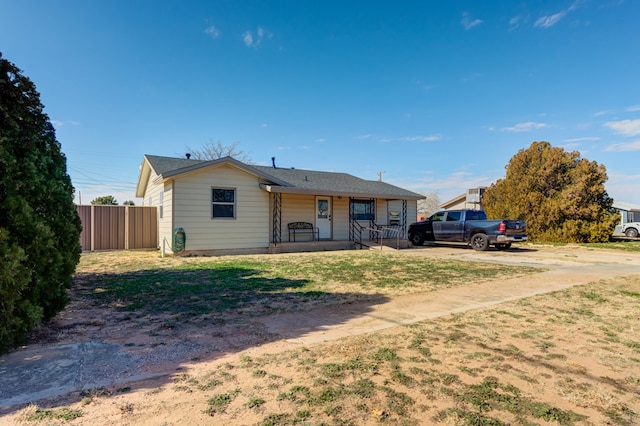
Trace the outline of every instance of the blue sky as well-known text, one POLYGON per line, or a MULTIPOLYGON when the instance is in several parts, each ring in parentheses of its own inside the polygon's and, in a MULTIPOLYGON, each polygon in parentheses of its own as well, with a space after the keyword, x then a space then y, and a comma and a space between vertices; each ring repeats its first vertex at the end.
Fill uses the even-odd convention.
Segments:
POLYGON ((546 141, 608 167, 607 191, 617 201, 640 203, 640 0, 442 1, 235 1, 0 0, 0 51, 35 83, 68 160, 68 170, 84 205, 97 196, 111 194, 122 202, 133 197, 143 154, 183 156, 186 146, 199 147, 211 140, 237 144, 257 164, 270 165, 272 156, 281 167, 344 172, 375 181, 380 171, 384 181, 422 193, 437 193, 441 203, 462 193, 468 188, 488 185, 504 175, 504 167, 515 153, 536 141, 546 141))

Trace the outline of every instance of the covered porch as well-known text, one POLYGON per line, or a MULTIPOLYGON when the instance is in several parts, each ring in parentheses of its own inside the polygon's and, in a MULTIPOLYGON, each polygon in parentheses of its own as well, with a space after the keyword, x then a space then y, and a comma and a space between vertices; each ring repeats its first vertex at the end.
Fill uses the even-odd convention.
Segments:
POLYGON ((333 250, 372 247, 378 245, 399 248, 406 245, 406 236, 410 218, 415 217, 416 204, 415 200, 397 199, 336 195, 291 193, 280 187, 272 191, 270 199, 271 220, 270 241, 270 251, 292 251, 333 250), (291 236, 291 225, 306 222, 311 232, 291 236))

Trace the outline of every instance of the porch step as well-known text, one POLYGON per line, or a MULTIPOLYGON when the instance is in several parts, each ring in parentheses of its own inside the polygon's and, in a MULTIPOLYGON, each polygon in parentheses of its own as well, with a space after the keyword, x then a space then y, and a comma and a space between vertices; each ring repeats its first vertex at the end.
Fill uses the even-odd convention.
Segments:
POLYGON ((358 248, 364 249, 384 251, 397 251, 399 249, 403 249, 408 247, 408 241, 400 241, 398 248, 396 248, 396 241, 394 240, 392 241, 386 241, 381 245, 380 243, 376 243, 372 241, 368 242, 360 242, 356 243, 356 246, 361 246, 358 248))
POLYGON ((369 250, 385 251, 394 252, 399 250, 394 247, 392 247, 384 245, 380 246, 381 245, 377 245, 375 246, 371 246, 370 245, 369 250))

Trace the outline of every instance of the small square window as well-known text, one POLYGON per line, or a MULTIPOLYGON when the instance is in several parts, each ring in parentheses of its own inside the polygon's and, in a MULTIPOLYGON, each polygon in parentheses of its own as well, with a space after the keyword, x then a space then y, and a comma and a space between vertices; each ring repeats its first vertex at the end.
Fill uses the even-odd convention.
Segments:
POLYGON ((212 218, 235 218, 235 189, 212 188, 212 218))

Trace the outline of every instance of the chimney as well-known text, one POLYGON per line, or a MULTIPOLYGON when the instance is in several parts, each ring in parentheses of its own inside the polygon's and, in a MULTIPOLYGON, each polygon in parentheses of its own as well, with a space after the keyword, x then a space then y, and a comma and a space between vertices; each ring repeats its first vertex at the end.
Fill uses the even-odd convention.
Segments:
POLYGON ((272 159, 272 162, 273 168, 277 168, 276 165, 275 161, 275 157, 270 158, 272 159))
POLYGON ((186 159, 190 159, 191 155, 190 153, 186 153, 186 159))

